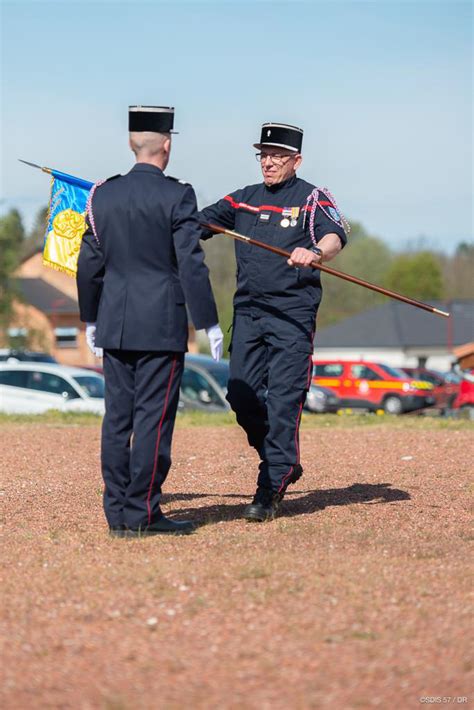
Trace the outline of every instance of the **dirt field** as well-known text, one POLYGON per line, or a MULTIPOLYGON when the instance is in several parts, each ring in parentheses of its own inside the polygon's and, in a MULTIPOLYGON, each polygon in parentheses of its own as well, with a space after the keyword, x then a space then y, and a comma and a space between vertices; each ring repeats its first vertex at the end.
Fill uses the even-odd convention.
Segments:
POLYGON ((472 428, 389 426, 304 428, 301 433, 304 476, 284 501, 281 517, 268 525, 248 524, 238 517, 254 491, 256 459, 237 427, 179 427, 175 435, 173 468, 167 483, 164 510, 177 517, 197 519, 204 524, 193 537, 110 540, 102 516, 98 426, 5 425, 0 428, 2 467, 1 501, 2 573, 2 709, 40 708, 130 710, 194 708, 416 708, 446 698, 461 708, 472 705, 472 617, 468 603, 473 584, 469 574, 471 474, 473 447, 472 428))

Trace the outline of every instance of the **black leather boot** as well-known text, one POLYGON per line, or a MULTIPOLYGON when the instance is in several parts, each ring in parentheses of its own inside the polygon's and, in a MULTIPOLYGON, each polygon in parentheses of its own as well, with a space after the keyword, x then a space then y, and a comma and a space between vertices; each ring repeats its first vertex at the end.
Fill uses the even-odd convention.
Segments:
POLYGON ((263 522, 272 520, 275 516, 280 503, 283 498, 283 493, 279 493, 269 489, 258 487, 253 500, 244 510, 243 517, 250 522, 263 522))
POLYGON ((160 535, 188 535, 194 533, 197 528, 197 524, 192 521, 175 521, 163 516, 147 527, 136 529, 127 528, 123 537, 132 538, 141 538, 160 535))

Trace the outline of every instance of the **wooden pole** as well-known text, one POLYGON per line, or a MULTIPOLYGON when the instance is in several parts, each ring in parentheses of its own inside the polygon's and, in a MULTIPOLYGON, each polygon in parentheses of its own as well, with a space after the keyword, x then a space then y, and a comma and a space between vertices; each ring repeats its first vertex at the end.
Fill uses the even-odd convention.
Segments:
MULTIPOLYGON (((311 267, 358 285, 382 294, 386 296, 400 301, 442 317, 449 317, 450 314, 423 302, 411 298, 359 278, 324 265, 315 261, 310 265, 311 267)), ((216 233, 220 233, 232 238, 267 250, 286 258, 291 256, 290 252, 267 244, 214 224, 202 222, 202 226, 207 229, 216 233)))

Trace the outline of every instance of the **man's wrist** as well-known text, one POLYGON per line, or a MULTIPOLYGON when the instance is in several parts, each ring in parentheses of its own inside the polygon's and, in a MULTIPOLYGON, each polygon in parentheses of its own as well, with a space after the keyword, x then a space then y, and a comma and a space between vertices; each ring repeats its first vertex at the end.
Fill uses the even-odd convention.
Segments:
POLYGON ((322 263, 324 255, 322 249, 319 247, 316 246, 312 247, 311 251, 320 257, 320 260, 322 263))

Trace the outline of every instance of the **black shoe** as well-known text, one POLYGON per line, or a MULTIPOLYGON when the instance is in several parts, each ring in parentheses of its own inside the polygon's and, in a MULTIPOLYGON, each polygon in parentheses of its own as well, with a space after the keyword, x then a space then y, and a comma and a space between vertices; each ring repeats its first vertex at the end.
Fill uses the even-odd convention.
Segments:
POLYGON ((243 517, 250 522, 262 522, 272 520, 275 516, 280 503, 283 498, 283 494, 264 488, 258 487, 252 503, 244 509, 243 517))
POLYGON ((174 521, 164 516, 151 525, 140 529, 133 529, 127 528, 124 537, 135 538, 146 537, 160 535, 188 535, 194 533, 197 527, 196 523, 189 521, 174 521))

